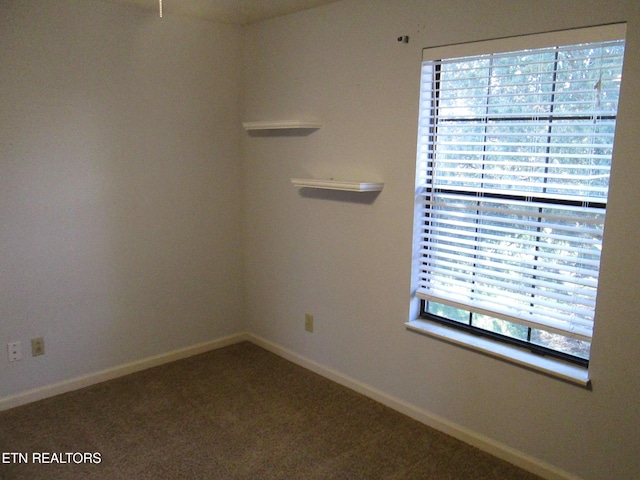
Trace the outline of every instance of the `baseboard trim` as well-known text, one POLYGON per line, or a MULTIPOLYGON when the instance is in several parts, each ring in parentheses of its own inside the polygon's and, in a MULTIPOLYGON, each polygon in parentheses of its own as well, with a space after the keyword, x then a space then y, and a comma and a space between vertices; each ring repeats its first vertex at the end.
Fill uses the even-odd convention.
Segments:
POLYGON ((246 333, 239 333, 165 353, 84 375, 41 387, 0 399, 0 411, 6 410, 39 400, 82 388, 119 377, 164 364, 241 342, 250 339, 246 333))
POLYGON ((548 480, 581 480, 580 478, 556 467, 508 446, 427 411, 416 407, 404 401, 352 378, 272 342, 253 334, 247 334, 247 340, 273 353, 335 382, 353 390, 426 425, 460 440, 494 456, 528 471, 548 480))

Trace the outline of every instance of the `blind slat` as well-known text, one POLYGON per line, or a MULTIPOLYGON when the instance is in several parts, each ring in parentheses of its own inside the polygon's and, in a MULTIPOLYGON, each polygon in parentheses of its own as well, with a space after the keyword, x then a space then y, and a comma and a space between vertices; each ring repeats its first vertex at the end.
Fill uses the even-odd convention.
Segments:
MULTIPOLYGON (((564 324, 553 321, 548 323, 542 318, 537 318, 531 322, 525 312, 516 317, 506 310, 500 310, 500 308, 489 305, 485 308, 480 304, 471 308, 475 313, 491 316, 523 325, 534 328, 541 328, 552 333, 557 333, 586 341, 590 341, 592 334, 592 329, 571 324, 570 319, 567 319, 564 324), (560 329, 556 325, 561 325, 560 329), (570 331, 570 335, 566 334, 570 331)), ((432 295, 427 291, 418 289, 417 296, 425 300, 431 300, 458 308, 466 309, 470 309, 467 303, 455 297, 444 294, 437 296, 432 295)))

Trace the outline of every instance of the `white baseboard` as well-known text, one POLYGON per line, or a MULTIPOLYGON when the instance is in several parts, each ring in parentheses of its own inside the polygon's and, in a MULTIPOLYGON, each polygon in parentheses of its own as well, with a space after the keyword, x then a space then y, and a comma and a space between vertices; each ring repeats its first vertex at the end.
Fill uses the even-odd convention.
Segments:
POLYGON ((73 378, 0 399, 0 411, 5 410, 46 398, 82 388, 105 381, 181 359, 244 341, 249 340, 247 333, 240 333, 165 353, 133 362, 73 378))
POLYGON ((366 396, 426 425, 460 440, 494 456, 548 480, 581 480, 580 478, 506 445, 419 408, 323 365, 253 334, 248 334, 247 340, 271 352, 320 375, 366 396))

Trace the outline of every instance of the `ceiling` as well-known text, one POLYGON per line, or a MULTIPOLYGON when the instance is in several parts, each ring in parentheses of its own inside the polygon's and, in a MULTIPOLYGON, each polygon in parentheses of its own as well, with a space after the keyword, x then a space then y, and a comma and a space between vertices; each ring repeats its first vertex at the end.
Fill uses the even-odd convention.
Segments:
MULTIPOLYGON (((163 15, 177 14, 202 18, 217 22, 243 25, 300 11, 335 2, 339 0, 162 0, 163 15)), ((127 4, 154 11, 159 11, 159 0, 106 0, 114 3, 127 4)))

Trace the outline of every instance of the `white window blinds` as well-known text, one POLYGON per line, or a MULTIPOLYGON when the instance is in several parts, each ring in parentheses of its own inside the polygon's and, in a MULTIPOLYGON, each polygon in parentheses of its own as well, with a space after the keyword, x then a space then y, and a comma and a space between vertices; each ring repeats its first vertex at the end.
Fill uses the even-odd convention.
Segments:
POLYGON ((475 50, 495 52, 461 57, 432 58, 447 52, 446 47, 426 50, 422 68, 417 181, 421 226, 419 236, 421 265, 417 295, 421 298, 587 341, 592 334, 600 258, 624 47, 619 28, 573 32, 580 43, 555 44, 553 36, 532 36, 537 45, 509 52, 509 39, 472 45, 475 50))

